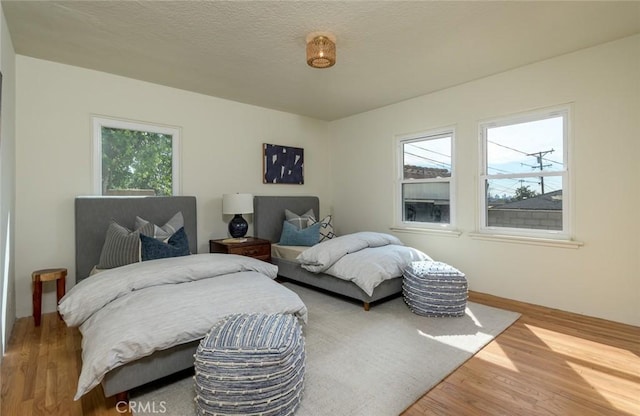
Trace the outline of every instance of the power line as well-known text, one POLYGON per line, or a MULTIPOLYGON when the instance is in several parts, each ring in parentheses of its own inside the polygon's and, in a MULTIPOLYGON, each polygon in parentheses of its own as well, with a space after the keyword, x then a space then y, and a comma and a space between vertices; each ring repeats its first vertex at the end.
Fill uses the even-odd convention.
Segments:
POLYGON ((446 157, 450 159, 451 157, 451 155, 446 154, 442 153, 429 149, 421 147, 413 143, 409 143, 408 145, 410 145, 422 150, 430 152, 446 157))
MULTIPOLYGON (((487 141, 487 142, 497 146, 502 147, 507 149, 527 156, 533 155, 522 151, 508 146, 488 140, 487 141)), ((542 158, 545 160, 552 163, 557 164, 561 166, 564 164, 551 159, 546 158, 542 158)))
POLYGON ((405 149, 404 153, 421 159, 439 164, 446 166, 451 167, 451 164, 433 159, 420 155, 409 152, 408 153, 405 149))
POLYGON ((490 169, 505 173, 509 174, 513 172, 502 169, 497 168, 489 166, 488 165, 488 169, 490 169))
POLYGON ((501 147, 505 148, 509 150, 526 155, 527 155, 527 153, 519 150, 517 149, 512 148, 508 146, 504 145, 491 141, 488 140, 487 142, 495 145, 501 147))

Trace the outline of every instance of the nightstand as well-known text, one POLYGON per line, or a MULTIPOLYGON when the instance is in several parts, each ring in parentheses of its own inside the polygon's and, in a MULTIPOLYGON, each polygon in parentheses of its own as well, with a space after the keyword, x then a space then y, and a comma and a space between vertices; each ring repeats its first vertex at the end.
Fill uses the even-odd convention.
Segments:
POLYGON ((237 243, 231 242, 224 242, 224 239, 210 240, 210 253, 215 253, 236 254, 250 257, 269 262, 271 261, 271 244, 269 240, 262 239, 251 237, 246 237, 246 241, 237 243))

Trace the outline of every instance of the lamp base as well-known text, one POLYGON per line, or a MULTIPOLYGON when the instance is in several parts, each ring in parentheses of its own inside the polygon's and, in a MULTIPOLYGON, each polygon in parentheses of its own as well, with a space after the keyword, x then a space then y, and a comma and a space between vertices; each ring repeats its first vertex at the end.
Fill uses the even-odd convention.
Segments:
POLYGON ((244 237, 248 230, 248 225, 247 221, 243 218, 241 214, 235 214, 233 219, 229 222, 228 229, 229 233, 233 238, 237 238, 244 237))

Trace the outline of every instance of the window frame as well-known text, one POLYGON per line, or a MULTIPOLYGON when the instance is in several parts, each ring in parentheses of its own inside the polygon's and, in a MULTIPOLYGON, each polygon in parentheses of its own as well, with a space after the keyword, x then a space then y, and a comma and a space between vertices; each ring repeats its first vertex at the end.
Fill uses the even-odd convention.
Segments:
POLYGON ((480 149, 478 184, 478 200, 479 204, 478 229, 479 234, 557 240, 572 240, 572 199, 570 170, 571 138, 571 109, 569 105, 563 105, 490 119, 478 124, 479 149, 480 149), (487 198, 485 186, 487 180, 495 179, 526 178, 537 178, 542 177, 562 177, 562 230, 553 230, 526 228, 500 227, 487 225, 488 215, 487 198), (562 157, 563 169, 555 171, 518 172, 511 174, 487 174, 488 155, 487 130, 491 128, 500 127, 554 118, 563 116, 563 152, 562 157))
POLYGON ((427 231, 451 231, 455 230, 456 224, 456 213, 457 209, 456 198, 456 183, 455 152, 456 130, 454 126, 446 127, 422 131, 417 133, 397 135, 395 138, 396 170, 394 214, 394 229, 406 230, 415 229, 427 231), (404 150, 403 145, 410 142, 439 139, 446 137, 451 137, 451 175, 447 178, 409 179, 404 179, 404 150), (403 184, 428 183, 444 183, 449 182, 449 223, 443 223, 419 222, 411 221, 405 221, 403 214, 404 210, 403 203, 403 184))
POLYGON ((181 195, 181 165, 180 161, 181 137, 181 128, 179 127, 120 119, 94 115, 91 117, 92 121, 93 167, 93 191, 96 196, 106 196, 102 194, 102 127, 118 129, 140 131, 160 134, 171 135, 172 139, 172 195, 175 196, 181 195))

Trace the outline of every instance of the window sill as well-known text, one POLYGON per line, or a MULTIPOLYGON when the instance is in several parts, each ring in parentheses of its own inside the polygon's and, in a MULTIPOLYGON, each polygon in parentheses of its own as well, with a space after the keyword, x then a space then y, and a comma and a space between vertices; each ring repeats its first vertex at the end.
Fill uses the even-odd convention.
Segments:
POLYGON ((424 228, 414 227, 404 227, 394 226, 389 228, 390 230, 402 233, 421 234, 435 235, 439 236, 452 237, 458 237, 463 233, 457 230, 443 229, 424 228))
POLYGON ((575 249, 582 247, 585 243, 578 241, 532 237, 494 234, 472 233, 468 233, 469 236, 474 239, 488 241, 493 241, 523 244, 562 248, 575 249))

